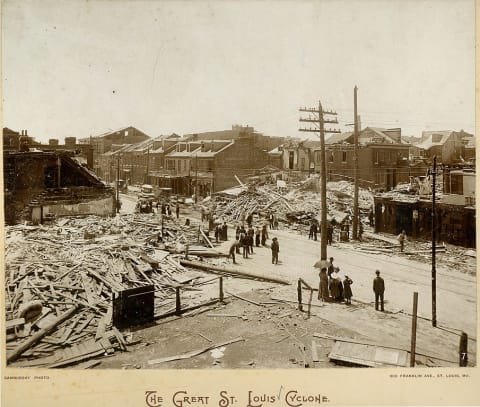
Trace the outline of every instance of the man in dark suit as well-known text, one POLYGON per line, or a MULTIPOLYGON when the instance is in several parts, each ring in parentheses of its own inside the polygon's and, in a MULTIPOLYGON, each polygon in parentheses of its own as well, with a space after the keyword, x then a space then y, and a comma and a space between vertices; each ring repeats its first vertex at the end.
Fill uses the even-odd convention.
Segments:
POLYGON ((385 284, 383 278, 380 277, 380 271, 376 269, 376 276, 373 281, 373 290, 375 294, 375 309, 378 310, 379 301, 380 299, 380 309, 383 313, 384 309, 384 298, 385 284))

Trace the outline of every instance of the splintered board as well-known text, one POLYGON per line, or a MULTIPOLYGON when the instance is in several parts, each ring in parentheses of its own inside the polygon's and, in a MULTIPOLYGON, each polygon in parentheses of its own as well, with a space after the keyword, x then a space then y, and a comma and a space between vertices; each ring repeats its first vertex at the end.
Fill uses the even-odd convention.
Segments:
POLYGON ((386 348, 379 346, 344 342, 336 341, 328 356, 330 360, 350 363, 356 365, 372 367, 393 367, 391 366, 405 367, 409 367, 409 352, 401 350, 386 348))

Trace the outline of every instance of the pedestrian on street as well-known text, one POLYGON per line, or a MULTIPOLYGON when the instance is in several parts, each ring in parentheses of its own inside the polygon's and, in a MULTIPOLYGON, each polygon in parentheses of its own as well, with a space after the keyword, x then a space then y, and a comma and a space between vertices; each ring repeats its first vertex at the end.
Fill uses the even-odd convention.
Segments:
POLYGON ((222 232, 223 240, 226 241, 228 240, 228 227, 225 221, 222 227, 222 232))
POLYGON ((338 302, 342 300, 343 296, 343 288, 341 279, 338 273, 339 273, 339 269, 340 268, 336 267, 334 272, 331 276, 330 287, 331 297, 332 297, 334 301, 338 302))
POLYGON ((239 244, 239 241, 235 241, 230 247, 229 252, 229 258, 232 257, 233 263, 234 264, 236 264, 235 257, 235 253, 237 248, 239 244))
POLYGON ((319 301, 321 298, 322 302, 328 302, 329 300, 328 279, 327 273, 327 269, 326 268, 322 268, 319 274, 320 278, 319 291, 318 297, 319 301))
POLYGON ((273 225, 275 230, 278 230, 278 219, 276 215, 273 215, 273 225))
POLYGON ((275 236, 272 240, 271 248, 272 254, 272 264, 278 264, 278 260, 279 246, 278 240, 275 236))
POLYGON ((332 274, 335 270, 335 268, 333 264, 334 258, 332 257, 330 257, 330 259, 327 271, 328 278, 330 279, 332 274))
POLYGON ((379 302, 380 300, 380 309, 383 313, 384 309, 384 298, 385 284, 383 278, 380 277, 380 271, 376 269, 376 276, 373 281, 373 290, 375 294, 375 310, 379 311, 378 310, 379 302))
POLYGON ((344 296, 346 304, 350 305, 351 303, 351 297, 353 296, 351 288, 352 283, 353 285, 353 280, 351 280, 346 274, 343 282, 344 296))
POLYGON ((256 247, 258 247, 260 246, 261 236, 261 231, 259 227, 257 225, 255 232, 255 241, 256 247))
POLYGON ((360 220, 359 224, 358 237, 359 241, 362 241, 362 237, 364 230, 362 222, 360 220))
POLYGON ((220 228, 218 224, 217 224, 215 228, 215 238, 217 244, 218 242, 220 232, 220 228))
POLYGON ((266 242, 267 239, 269 238, 267 229, 267 225, 266 224, 262 226, 261 241, 262 246, 265 246, 266 242))
POLYGON ((248 258, 248 245, 246 232, 245 234, 243 230, 240 234, 239 239, 240 246, 242 247, 242 252, 243 258, 248 258))
POLYGON ((373 227, 374 225, 374 214, 373 209, 370 209, 368 216, 369 222, 369 226, 373 227))
POLYGON ((400 245, 400 251, 403 252, 404 250, 404 246, 407 239, 407 238, 405 230, 401 230, 403 231, 398 235, 397 240, 399 241, 400 245))
POLYGON ((308 239, 310 240, 313 239, 313 226, 314 224, 312 220, 309 230, 309 235, 308 239))
POLYGON ((269 214, 269 219, 270 229, 271 231, 274 227, 274 217, 272 213, 269 214))
POLYGON ((333 243, 333 234, 334 228, 332 224, 330 222, 327 227, 327 244, 330 245, 333 243))
POLYGON ((247 232, 248 237, 249 251, 250 254, 253 254, 254 240, 255 231, 254 230, 252 226, 250 226, 247 232))
POLYGON ((313 240, 316 241, 317 241, 317 236, 318 230, 317 223, 314 221, 312 226, 313 230, 312 229, 313 235, 313 240))

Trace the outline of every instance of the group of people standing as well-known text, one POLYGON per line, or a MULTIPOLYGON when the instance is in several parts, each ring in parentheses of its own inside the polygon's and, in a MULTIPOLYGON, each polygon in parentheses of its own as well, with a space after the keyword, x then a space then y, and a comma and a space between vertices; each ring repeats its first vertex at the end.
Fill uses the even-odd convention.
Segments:
MULTIPOLYGON (((332 301, 337 302, 344 300, 347 305, 351 305, 351 299, 353 295, 351 287, 354 281, 349 276, 345 275, 342 282, 342 279, 339 267, 335 267, 333 263, 334 259, 331 257, 327 267, 322 267, 319 275, 320 277, 319 292, 318 299, 324 302, 328 302, 332 301)), ((373 290, 375 297, 375 310, 384 311, 384 300, 385 284, 384 280, 380 275, 380 270, 375 271, 376 276, 373 281, 373 290)))
MULTIPOLYGON (((269 238, 267 224, 264 224, 261 228, 257 225, 255 229, 252 224, 252 217, 250 214, 247 218, 247 229, 243 224, 236 227, 236 240, 234 241, 230 247, 228 256, 232 258, 234 264, 236 264, 235 254, 242 254, 243 258, 248 258, 248 254, 254 254, 253 250, 254 246, 259 247, 266 246, 266 242, 269 238)), ((278 264, 279 243, 278 238, 274 237, 270 246, 272 253, 272 264, 278 264)), ((268 217, 269 221, 270 217, 268 217)))
POLYGON ((227 241, 228 239, 228 227, 225 221, 223 224, 224 225, 218 224, 217 225, 216 224, 214 233, 216 242, 218 243, 219 240, 223 241, 227 241))
POLYGON ((353 296, 351 286, 354 282, 346 274, 343 280, 340 274, 340 268, 334 266, 333 262, 335 258, 331 257, 327 267, 322 268, 319 275, 320 277, 319 293, 318 298, 324 302, 329 301, 342 302, 340 301, 345 300, 346 304, 351 304, 351 297, 353 296))

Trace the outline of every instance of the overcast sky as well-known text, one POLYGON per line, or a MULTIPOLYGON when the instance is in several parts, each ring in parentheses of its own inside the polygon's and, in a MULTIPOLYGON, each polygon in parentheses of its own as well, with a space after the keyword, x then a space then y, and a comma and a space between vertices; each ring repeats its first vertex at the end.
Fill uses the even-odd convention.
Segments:
POLYGON ((268 135, 304 137, 306 133, 298 133, 299 106, 317 106, 320 99, 325 108, 337 110, 341 129, 353 121, 353 86, 358 85, 358 111, 362 119, 362 126, 401 127, 403 135, 420 135, 422 130, 463 129, 474 132, 475 75, 474 0, 399 1, 389 0, 245 1, 159 1, 3 0, 3 125, 15 130, 26 129, 39 141, 70 136, 83 137, 126 126, 132 125, 152 136, 228 129, 233 124, 247 124, 268 135))

